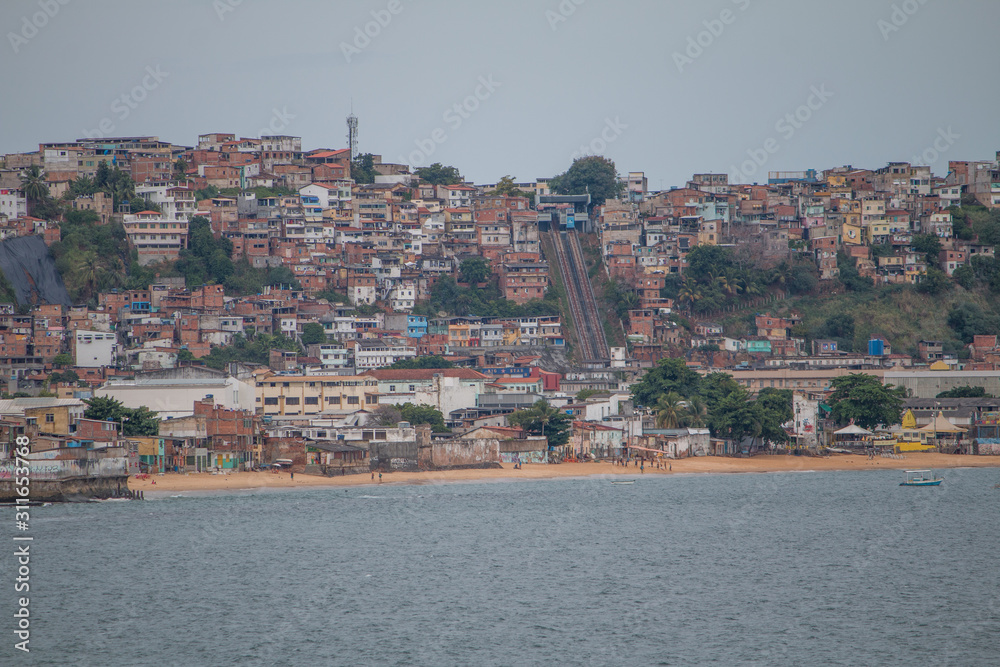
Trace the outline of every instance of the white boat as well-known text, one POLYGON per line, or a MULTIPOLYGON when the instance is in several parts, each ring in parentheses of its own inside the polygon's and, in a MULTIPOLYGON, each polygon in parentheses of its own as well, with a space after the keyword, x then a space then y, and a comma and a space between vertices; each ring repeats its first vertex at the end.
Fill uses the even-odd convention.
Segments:
POLYGON ((634 484, 635 480, 614 480, 610 483, 617 485, 629 485, 634 484))
POLYGON ((935 476, 932 470, 910 470, 905 472, 906 477, 900 486, 936 486, 941 484, 944 479, 935 476))

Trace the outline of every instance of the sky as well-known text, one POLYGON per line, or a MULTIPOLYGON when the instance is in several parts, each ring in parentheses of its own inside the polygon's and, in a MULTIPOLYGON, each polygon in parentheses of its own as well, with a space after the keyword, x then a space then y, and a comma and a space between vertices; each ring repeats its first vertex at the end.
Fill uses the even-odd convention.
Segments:
POLYGON ((523 182, 564 172, 582 154, 601 154, 613 160, 620 172, 645 171, 651 190, 683 185, 695 172, 729 173, 731 182, 766 182, 768 171, 797 171, 847 165, 874 169, 894 160, 930 164, 935 175, 946 175, 948 160, 992 160, 1000 146, 996 49, 1000 2, 965 0, 701 0, 697 1, 595 0, 393 0, 272 2, 263 0, 4 0, 0 5, 0 153, 37 150, 38 143, 98 136, 154 135, 179 145, 195 145, 199 134, 223 131, 253 137, 271 133, 301 136, 304 148, 347 148, 345 117, 352 112, 359 118, 359 150, 418 167, 437 162, 456 166, 469 181, 491 183, 508 174, 523 182))

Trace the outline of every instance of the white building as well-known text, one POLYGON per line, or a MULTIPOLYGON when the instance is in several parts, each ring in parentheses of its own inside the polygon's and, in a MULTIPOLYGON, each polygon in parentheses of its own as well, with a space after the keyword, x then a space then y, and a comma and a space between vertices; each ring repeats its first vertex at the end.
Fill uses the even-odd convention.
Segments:
POLYGON ((228 409, 255 410, 256 402, 256 385, 211 369, 190 366, 177 369, 137 373, 135 379, 113 378, 95 391, 95 396, 116 398, 129 408, 146 407, 159 413, 161 418, 189 416, 193 413, 193 403, 211 395, 216 403, 228 409))
POLYGON ((412 346, 392 343, 382 340, 357 340, 355 346, 355 366, 359 371, 386 367, 402 359, 416 358, 416 347, 412 346))
POLYGON ((117 348, 116 334, 87 330, 76 330, 73 341, 75 365, 81 367, 91 367, 114 366, 117 348))
POLYGON ((9 219, 23 218, 27 216, 27 202, 26 198, 20 190, 14 189, 0 189, 0 216, 5 216, 9 219))

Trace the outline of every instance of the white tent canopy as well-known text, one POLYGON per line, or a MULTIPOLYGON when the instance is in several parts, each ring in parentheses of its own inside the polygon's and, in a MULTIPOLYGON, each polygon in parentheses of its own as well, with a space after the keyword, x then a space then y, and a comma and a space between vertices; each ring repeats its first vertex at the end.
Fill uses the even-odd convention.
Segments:
POLYGON ((834 432, 834 435, 873 435, 872 432, 853 424, 834 432))

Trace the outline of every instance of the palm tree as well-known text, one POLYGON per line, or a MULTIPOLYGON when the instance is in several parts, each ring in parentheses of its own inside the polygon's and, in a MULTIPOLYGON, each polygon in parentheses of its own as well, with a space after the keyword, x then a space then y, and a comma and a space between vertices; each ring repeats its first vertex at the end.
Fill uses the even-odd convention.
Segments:
POLYGON ((105 272, 99 256, 94 252, 88 252, 80 257, 74 267, 74 271, 80 280, 87 289, 87 294, 93 294, 98 283, 102 278, 105 272))
POLYGON ((70 181, 70 187, 69 191, 75 196, 81 196, 94 194, 97 189, 94 179, 84 175, 70 181))
POLYGON ((655 407, 656 413, 656 423, 658 428, 664 428, 673 429, 679 427, 683 417, 684 413, 681 396, 675 392, 670 392, 660 396, 655 407))
POLYGON ((681 303, 687 303, 690 310, 693 307, 695 302, 701 299, 702 295, 695 284, 685 281, 682 287, 678 293, 678 301, 681 303))
POLYGON ((707 405, 703 399, 699 396, 696 396, 686 401, 686 412, 683 416, 682 423, 686 426, 697 428, 702 428, 706 426, 708 415, 707 405))
POLYGON ((42 201, 49 196, 49 189, 45 179, 45 173, 39 165, 32 165, 21 173, 21 189, 27 200, 29 215, 33 212, 36 204, 42 201))

